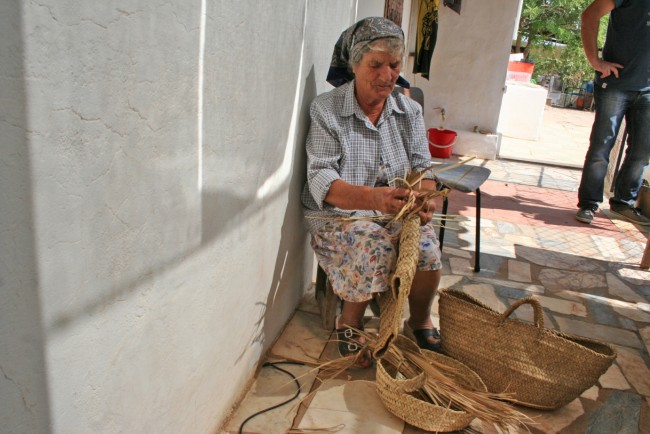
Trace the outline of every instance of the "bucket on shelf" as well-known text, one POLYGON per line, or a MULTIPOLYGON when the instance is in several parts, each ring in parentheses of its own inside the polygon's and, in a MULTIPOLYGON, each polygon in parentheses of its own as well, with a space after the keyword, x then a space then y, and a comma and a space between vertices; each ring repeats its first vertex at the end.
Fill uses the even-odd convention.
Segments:
POLYGON ((519 61, 509 61, 507 71, 507 79, 525 82, 530 82, 531 80, 534 69, 534 64, 529 62, 519 61))
POLYGON ((532 74, 534 70, 534 64, 530 62, 516 61, 509 61, 508 66, 508 71, 519 72, 524 72, 530 74, 532 74))
POLYGON ((447 158, 451 157, 453 149, 453 145, 456 139, 457 135, 456 131, 436 128, 430 128, 428 132, 429 150, 432 157, 437 158, 447 158))

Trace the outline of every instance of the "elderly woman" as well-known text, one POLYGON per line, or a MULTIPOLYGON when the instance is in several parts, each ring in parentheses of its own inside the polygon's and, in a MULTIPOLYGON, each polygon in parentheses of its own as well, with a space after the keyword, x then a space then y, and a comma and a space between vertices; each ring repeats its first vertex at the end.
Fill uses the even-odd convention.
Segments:
MULTIPOLYGON (((336 322, 340 354, 347 355, 360 351, 361 340, 354 329, 363 329, 363 314, 373 297, 387 290, 396 265, 400 223, 386 226, 387 220, 366 218, 350 219, 345 218, 395 214, 401 210, 409 194, 409 190, 395 186, 395 178, 403 178, 412 171, 424 169, 431 164, 421 107, 411 99, 393 91, 396 84, 409 85, 400 76, 404 46, 402 29, 389 20, 375 17, 362 20, 343 32, 336 45, 327 81, 338 87, 315 98, 311 106, 311 124, 307 140, 307 181, 302 196, 311 242, 319 263, 326 273, 336 294, 344 300, 342 311, 336 322)), ((431 221, 435 205, 434 200, 427 200, 419 214, 422 223, 419 261, 409 298, 410 317, 405 323, 405 331, 424 349, 439 350, 440 338, 430 316, 433 298, 440 279, 441 262, 439 244, 431 221)), ((434 179, 424 179, 419 186, 419 191, 436 189, 434 179)), ((368 366, 371 361, 367 358, 360 364, 368 366)))

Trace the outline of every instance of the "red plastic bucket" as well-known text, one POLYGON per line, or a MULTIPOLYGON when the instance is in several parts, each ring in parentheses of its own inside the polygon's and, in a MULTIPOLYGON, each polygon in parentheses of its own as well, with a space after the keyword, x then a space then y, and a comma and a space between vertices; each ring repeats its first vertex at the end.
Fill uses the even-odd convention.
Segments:
POLYGON ((432 128, 428 130, 429 149, 431 156, 435 158, 447 158, 451 157, 453 149, 453 145, 457 136, 457 132, 450 130, 443 130, 436 128, 432 128))
POLYGON ((513 72, 521 72, 525 73, 530 74, 532 75, 534 68, 535 65, 533 63, 517 61, 510 61, 507 70, 513 72))

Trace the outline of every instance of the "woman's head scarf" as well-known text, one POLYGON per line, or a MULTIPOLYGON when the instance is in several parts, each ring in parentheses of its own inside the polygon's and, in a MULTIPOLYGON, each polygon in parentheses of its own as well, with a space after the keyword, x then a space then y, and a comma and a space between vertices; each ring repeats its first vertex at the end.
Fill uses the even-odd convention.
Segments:
MULTIPOLYGON (((361 20, 344 31, 339 38, 334 48, 334 51, 326 80, 335 87, 339 86, 354 79, 354 74, 349 70, 348 63, 352 49, 357 43, 368 41, 368 42, 387 37, 396 37, 404 41, 404 35, 402 29, 390 20, 380 17, 371 17, 361 20)), ((405 88, 409 88, 410 84, 404 78, 400 76, 396 84, 405 88)))

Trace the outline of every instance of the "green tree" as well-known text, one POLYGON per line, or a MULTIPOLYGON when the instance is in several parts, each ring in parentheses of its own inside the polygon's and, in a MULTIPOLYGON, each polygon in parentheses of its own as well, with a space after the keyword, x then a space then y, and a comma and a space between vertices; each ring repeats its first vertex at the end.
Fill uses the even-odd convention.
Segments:
MULTIPOLYGON (((558 75, 565 86, 577 87, 593 77, 594 71, 584 56, 580 34, 580 16, 583 10, 590 4, 592 0, 524 0, 522 10, 519 29, 515 43, 515 52, 523 52, 526 59, 535 63, 535 75, 558 75)), ((599 43, 602 47, 607 25, 608 17, 604 17, 600 27, 599 43)))

